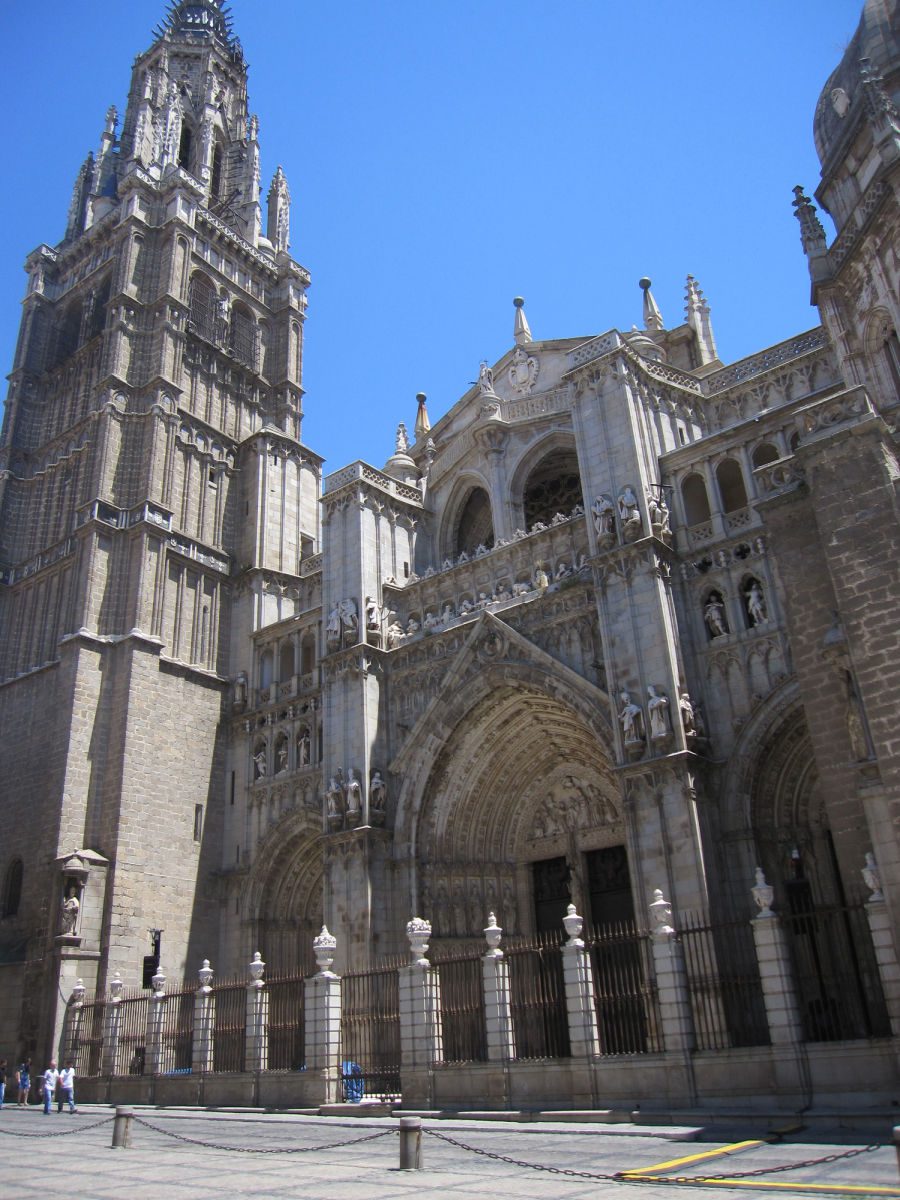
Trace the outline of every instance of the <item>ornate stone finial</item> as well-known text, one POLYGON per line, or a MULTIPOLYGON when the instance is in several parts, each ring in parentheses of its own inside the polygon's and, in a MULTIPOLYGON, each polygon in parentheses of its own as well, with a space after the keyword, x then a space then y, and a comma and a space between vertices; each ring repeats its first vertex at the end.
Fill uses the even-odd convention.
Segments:
POLYGON ((417 408, 417 413, 414 428, 415 436, 417 441, 424 436, 430 431, 431 426, 426 407, 426 395, 423 391, 416 394, 417 408))
POLYGON ((865 854, 865 864, 861 870, 862 877, 871 894, 868 898, 867 903, 884 903, 884 898, 879 871, 874 853, 870 851, 865 854))
POLYGON ((115 105, 111 105, 106 112, 105 125, 105 133, 114 138, 118 122, 118 112, 115 105))
POLYGON ((502 934, 502 929, 497 925, 495 912, 490 912, 488 916, 488 924, 483 932, 488 945, 488 951, 491 956, 496 957, 500 956, 499 946, 502 934))
POLYGON ((211 990, 211 982, 214 975, 214 972, 210 965, 210 960, 204 959, 201 967, 198 971, 199 987, 199 991, 203 993, 209 993, 211 990))
POLYGON ((639 281, 639 286, 643 292, 643 314, 644 328, 653 331, 660 331, 665 329, 664 321, 660 310, 651 292, 651 280, 647 277, 642 277, 639 281))
POLYGON ((313 948, 319 973, 328 974, 334 959, 337 943, 337 938, 328 931, 327 926, 323 924, 321 931, 313 940, 313 948))
POLYGON ((661 940, 669 938, 676 934, 672 923, 673 919, 672 904, 665 899, 662 889, 655 889, 653 894, 654 898, 652 903, 648 906, 652 923, 651 933, 654 939, 661 940))
POLYGON ((413 964, 421 966, 429 966, 428 961, 425 957, 428 949, 428 944, 432 931, 431 923, 419 917, 415 917, 406 924, 406 932, 410 945, 410 951, 413 964))
POLYGON ((685 298, 685 314, 687 323, 694 332, 702 363, 710 362, 717 358, 717 350, 710 317, 710 308, 702 290, 694 277, 689 274, 686 281, 685 298))
POLYGON ((158 997, 165 996, 166 977, 161 966, 159 966, 151 981, 154 994, 158 997))
POLYGON ((109 1002, 114 1003, 119 1003, 122 999, 122 995, 124 988, 124 984, 119 971, 114 973, 108 985, 109 995, 109 1002))
POLYGON ((524 298, 518 296, 513 299, 513 303, 515 308, 514 329, 514 339, 517 345, 521 345, 529 343, 533 340, 529 325, 524 310, 524 298))
POLYGON ((78 978, 72 990, 70 998, 70 1003, 74 1005, 79 1005, 83 1004, 86 990, 82 979, 78 978))
POLYGON ((277 252, 287 252, 290 245, 290 224, 291 196, 287 181, 281 166, 279 165, 271 183, 267 198, 267 237, 277 252))
POLYGON ((859 65, 860 80, 862 87, 866 110, 875 125, 885 122, 896 126, 900 118, 897 108, 885 87, 883 77, 872 65, 868 58, 861 58, 859 65))
POLYGON ((755 869, 756 884, 752 889, 753 898, 759 910, 757 919, 765 919, 774 918, 775 914, 771 907, 774 896, 774 888, 767 883, 763 870, 758 865, 755 869))
POLYGON ((807 256, 826 253, 826 233, 818 217, 816 208, 804 193, 802 186, 796 185, 793 190, 795 199, 792 203, 800 226, 802 247, 807 256))
POLYGON ((583 946, 580 936, 583 926, 583 918, 577 913, 576 906, 571 902, 567 907, 567 913, 562 922, 568 939, 567 945, 572 946, 583 946))
POLYGON ((261 952, 256 951, 248 969, 252 985, 262 986, 263 979, 263 975, 266 965, 261 956, 261 952))

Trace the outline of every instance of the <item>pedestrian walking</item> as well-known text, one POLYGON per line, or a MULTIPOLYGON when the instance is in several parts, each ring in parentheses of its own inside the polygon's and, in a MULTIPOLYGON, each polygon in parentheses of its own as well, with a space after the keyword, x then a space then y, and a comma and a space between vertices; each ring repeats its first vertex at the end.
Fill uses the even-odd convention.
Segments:
POLYGON ((7 1077, 7 1059, 3 1057, 0 1061, 0 1110, 2 1110, 5 1096, 7 1077))
POLYGON ((64 1103, 68 1103, 70 1114, 75 1112, 74 1086, 75 1070, 74 1060, 68 1060, 59 1074, 57 1085, 57 1102, 58 1112, 62 1112, 64 1103))
POLYGON ((53 1097, 59 1076, 55 1060, 51 1059, 48 1067, 43 1074, 42 1080, 43 1102, 43 1110, 45 1115, 49 1115, 51 1111, 53 1097))
POLYGON ((16 1082, 18 1087, 17 1106, 24 1107, 27 1105, 28 1097, 31 1086, 31 1062, 30 1058, 25 1058, 18 1068, 16 1075, 16 1082))

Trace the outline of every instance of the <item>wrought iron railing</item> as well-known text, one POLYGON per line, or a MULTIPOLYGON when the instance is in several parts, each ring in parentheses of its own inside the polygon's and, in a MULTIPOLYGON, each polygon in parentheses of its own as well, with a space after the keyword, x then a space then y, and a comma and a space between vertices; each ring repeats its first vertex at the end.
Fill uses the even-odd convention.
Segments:
POLYGON ((342 978, 342 1048, 341 1052, 344 1098, 353 1101, 365 1097, 392 1098, 400 1095, 400 1034, 399 979, 396 966, 389 965, 362 972, 344 974, 342 978))
POLYGON ((159 1035, 159 1051, 158 1074, 189 1073, 192 1067, 193 1031, 195 992, 193 988, 167 992, 164 1000, 159 1035))
POLYGON ((470 954, 432 958, 440 983, 444 1063, 482 1061, 487 1060, 487 1051, 482 954, 470 954))
POLYGON ((602 1055, 655 1053, 663 1050, 658 997, 652 963, 652 953, 647 933, 637 929, 632 923, 614 923, 596 926, 587 933, 586 941, 591 959, 598 1026, 602 1055))
POLYGON ((530 939, 523 939, 503 944, 509 970, 511 1015, 518 1059, 562 1058, 571 1055, 562 961, 560 952, 563 936, 559 934, 542 934, 530 939))
POLYGON ((143 991, 135 991, 125 994, 120 1003, 118 1058, 113 1074, 140 1075, 144 1074, 146 1054, 146 1038, 149 1002, 149 994, 143 991))
POLYGON ((712 924, 700 915, 683 914, 680 920, 679 937, 683 951, 695 1033, 695 1047, 700 1050, 715 1050, 738 1046, 764 1045, 769 1043, 769 1032, 756 952, 750 922, 746 920, 712 924))
POLYGON ((213 1072, 239 1072, 244 1070, 247 986, 243 979, 217 983, 214 990, 215 1005, 213 1031, 213 1072))
POLYGON ((304 1025, 304 979, 301 973, 268 980, 266 986, 268 994, 268 1066, 270 1070, 300 1070, 305 1062, 304 1025))
POLYGON ((71 1055, 74 1059, 76 1078, 100 1076, 102 1068, 103 1024, 106 1005, 102 998, 85 1004, 81 1011, 77 1035, 71 1048, 71 1055))

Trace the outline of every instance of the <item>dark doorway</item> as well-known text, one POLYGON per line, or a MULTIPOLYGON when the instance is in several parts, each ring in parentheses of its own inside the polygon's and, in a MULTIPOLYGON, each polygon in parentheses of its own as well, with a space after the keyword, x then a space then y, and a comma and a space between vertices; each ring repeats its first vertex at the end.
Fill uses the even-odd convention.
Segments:
POLYGON ((570 882, 570 871, 565 857, 558 857, 532 863, 532 868, 535 911, 535 925, 537 933, 550 932, 559 932, 562 928, 562 920, 571 901, 570 882))
POLYGON ((622 844, 588 852, 586 858, 591 923, 595 925, 607 925, 617 923, 631 923, 634 919, 634 909, 626 849, 622 844))

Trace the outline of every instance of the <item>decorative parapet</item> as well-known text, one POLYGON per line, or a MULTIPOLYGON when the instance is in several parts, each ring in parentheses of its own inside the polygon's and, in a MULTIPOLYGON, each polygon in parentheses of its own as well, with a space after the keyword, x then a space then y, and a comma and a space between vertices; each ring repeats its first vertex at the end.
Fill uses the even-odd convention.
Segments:
POLYGON ((821 326, 803 334, 768 348, 761 352, 743 359, 710 375, 703 381, 702 390, 705 395, 713 396, 735 385, 812 351, 826 347, 829 343, 827 333, 821 326))
POLYGON ((324 559, 322 552, 304 559, 300 562, 300 575, 303 577, 319 573, 322 571, 324 559))
POLYGON ((851 251, 862 235, 867 223, 890 190, 884 180, 878 180, 871 186, 858 206, 853 222, 847 222, 828 251, 828 264, 832 274, 837 274, 851 251))
POLYGON ((361 461, 358 461, 324 478, 323 495, 331 496, 339 490, 353 483, 362 482, 372 484, 391 495, 403 500, 413 502, 421 506, 423 497, 419 489, 402 483, 361 461))
POLYGON ((572 404, 572 394, 568 388, 561 388, 556 390, 518 400, 512 400, 505 403, 505 417, 507 421, 514 422, 568 411, 572 404))
POLYGON ((571 369, 582 366, 603 356, 623 344, 621 336, 616 330, 612 330, 593 338, 569 352, 568 357, 571 369))
POLYGON ((55 545, 20 564, 0 571, 0 582, 10 586, 22 580, 26 579, 74 554, 76 546, 75 539, 70 536, 55 545))
POLYGON ((841 392, 799 410, 796 416, 796 427, 801 437, 801 446, 815 439, 817 435, 828 434, 836 428, 856 422, 861 418, 873 415, 875 411, 865 390, 861 386, 841 392))
POLYGON ((797 489, 805 480, 805 473, 794 457, 790 455, 755 469, 753 473, 759 489, 763 496, 767 498, 786 493, 797 489))

